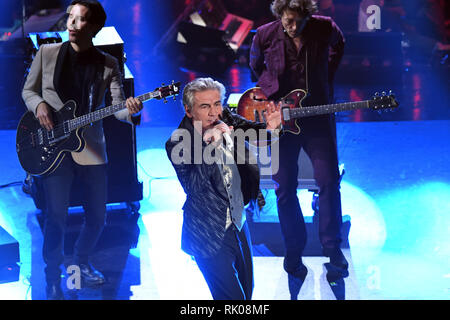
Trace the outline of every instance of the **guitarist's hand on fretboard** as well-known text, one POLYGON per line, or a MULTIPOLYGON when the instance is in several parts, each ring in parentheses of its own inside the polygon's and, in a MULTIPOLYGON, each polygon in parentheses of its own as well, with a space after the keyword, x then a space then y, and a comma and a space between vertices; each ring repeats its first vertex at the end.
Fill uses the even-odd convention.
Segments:
POLYGON ((171 85, 161 87, 137 97, 133 97, 119 103, 98 109, 89 113, 77 117, 77 103, 73 100, 69 100, 57 111, 52 109, 47 103, 43 102, 38 106, 35 114, 31 111, 26 112, 20 120, 17 128, 16 139, 16 150, 20 163, 25 171, 33 175, 43 176, 53 172, 60 164, 67 153, 72 152, 81 152, 86 144, 83 135, 83 129, 89 125, 123 110, 127 109, 130 115, 137 114, 142 110, 144 101, 154 99, 166 101, 166 97, 174 97, 179 94, 180 83, 172 82, 171 85))
POLYGON ((38 106, 36 110, 36 117, 38 120, 41 126, 45 128, 48 132, 49 131, 53 129, 53 124, 52 113, 50 107, 47 103, 43 102, 41 102, 38 106))
POLYGON ((129 97, 126 101, 126 106, 129 111, 130 115, 133 115, 139 113, 143 108, 143 102, 138 99, 133 97, 129 97))
POLYGON ((281 102, 276 105, 273 101, 270 101, 267 106, 266 112, 266 121, 267 127, 265 127, 269 130, 273 130, 278 129, 281 125, 281 111, 280 113, 281 107, 281 102))

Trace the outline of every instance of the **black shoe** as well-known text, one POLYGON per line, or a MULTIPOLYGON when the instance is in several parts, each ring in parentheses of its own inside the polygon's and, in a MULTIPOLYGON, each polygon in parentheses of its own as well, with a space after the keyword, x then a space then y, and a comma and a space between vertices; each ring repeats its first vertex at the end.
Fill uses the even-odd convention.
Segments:
POLYGON ((339 248, 325 248, 324 247, 323 252, 325 256, 330 258, 330 264, 340 269, 347 270, 348 268, 348 263, 345 257, 342 252, 339 248))
POLYGON ((46 290, 47 300, 64 300, 64 296, 63 292, 61 288, 60 282, 55 282, 57 283, 51 283, 47 284, 46 290))
POLYGON ((105 278, 103 274, 99 271, 95 269, 92 265, 88 263, 89 264, 79 264, 80 270, 81 278, 84 284, 88 286, 92 286, 101 285, 105 283, 105 278))
POLYGON ((306 267, 300 259, 300 263, 295 265, 291 265, 288 263, 286 257, 284 260, 283 266, 286 272, 296 278, 303 280, 305 279, 308 272, 307 268, 306 267))

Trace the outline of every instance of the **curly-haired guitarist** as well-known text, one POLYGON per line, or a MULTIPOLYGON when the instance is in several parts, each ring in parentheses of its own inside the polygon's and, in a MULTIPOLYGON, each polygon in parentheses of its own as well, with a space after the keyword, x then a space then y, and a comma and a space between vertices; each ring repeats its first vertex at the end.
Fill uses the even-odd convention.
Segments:
MULTIPOLYGON (((342 57, 344 48, 344 40, 342 32, 331 18, 314 15, 318 8, 314 0, 276 0, 272 2, 271 9, 277 20, 259 27, 253 40, 250 57, 250 66, 258 78, 258 85, 269 99, 278 100, 297 88, 308 91, 308 97, 303 101, 303 105, 322 105, 331 103, 333 92, 333 77, 342 57)), ((297 196, 298 172, 298 159, 301 148, 305 150, 312 162, 315 180, 319 188, 319 232, 324 255, 330 257, 330 263, 346 271, 348 264, 340 248, 341 237, 340 232, 342 220, 337 150, 336 146, 334 117, 330 114, 297 119, 298 126, 302 129, 300 135, 287 132, 280 138, 280 148, 279 171, 272 176, 277 185, 276 190, 279 219, 286 249, 284 268, 288 273, 305 278, 307 270, 302 261, 302 254, 307 240, 305 224, 297 196)))

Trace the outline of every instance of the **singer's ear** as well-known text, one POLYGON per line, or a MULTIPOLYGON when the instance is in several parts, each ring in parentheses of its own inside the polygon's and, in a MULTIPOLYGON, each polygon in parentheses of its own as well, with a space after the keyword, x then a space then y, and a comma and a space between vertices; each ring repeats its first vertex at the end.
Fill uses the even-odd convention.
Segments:
POLYGON ((185 112, 188 117, 191 118, 192 118, 192 115, 187 106, 188 105, 184 105, 185 112))

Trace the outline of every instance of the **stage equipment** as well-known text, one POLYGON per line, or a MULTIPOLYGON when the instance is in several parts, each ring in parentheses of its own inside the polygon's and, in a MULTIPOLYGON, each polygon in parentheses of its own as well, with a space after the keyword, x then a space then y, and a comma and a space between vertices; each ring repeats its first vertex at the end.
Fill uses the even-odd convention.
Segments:
POLYGON ((397 88, 402 84, 403 61, 402 40, 402 34, 397 32, 381 32, 354 32, 345 34, 346 43, 343 57, 336 75, 336 83, 364 83, 364 84, 389 86, 397 88))
POLYGON ((32 45, 27 35, 31 32, 43 32, 55 30, 58 26, 59 21, 65 21, 65 11, 54 9, 45 10, 45 14, 42 12, 31 16, 26 20, 24 0, 16 1, 1 1, 4 2, 18 2, 17 7, 22 1, 22 16, 21 27, 17 27, 12 31, 7 33, 0 43, 0 74, 9 76, 0 78, 0 101, 2 101, 3 120, 2 121, 2 129, 16 129, 19 120, 26 108, 23 102, 21 95, 25 78, 32 60, 33 52, 32 45))
POLYGON ((176 51, 180 54, 176 59, 180 62, 182 66, 195 71, 219 73, 225 72, 234 61, 236 56, 230 46, 225 40, 225 32, 216 28, 205 27, 186 22, 181 22, 178 27, 179 33, 177 39, 177 47, 176 51))
POLYGON ((11 39, 5 41, 0 41, 0 74, 2 75, 0 78, 0 97, 2 113, 2 130, 16 130, 18 121, 25 110, 25 108, 21 95, 24 82, 24 76, 30 53, 27 49, 28 48, 27 41, 21 38, 11 39))
POLYGON ((10 38, 12 39, 17 38, 22 38, 26 37, 30 33, 37 33, 51 31, 57 31, 66 29, 66 21, 67 15, 65 10, 57 9, 46 9, 36 14, 32 15, 25 21, 25 8, 23 11, 23 22, 22 27, 13 32, 10 38))
MULTIPOLYGON (((93 40, 94 46, 101 50, 114 56, 118 61, 122 75, 125 76, 124 66, 126 61, 124 53, 124 43, 114 26, 102 28, 93 40)), ((68 31, 47 31, 45 32, 41 32, 29 33, 28 36, 31 42, 33 51, 36 52, 42 44, 63 42, 68 41, 68 31)))
POLYGON ((20 261, 19 244, 16 239, 12 237, 9 233, 0 226, 0 284, 3 283, 18 281, 20 272, 20 261))
POLYGON ((208 0, 204 1, 193 1, 177 18, 168 30, 154 48, 153 53, 157 54, 163 49, 184 67, 193 70, 206 72, 221 73, 225 71, 240 55, 240 51, 248 37, 253 25, 253 21, 228 13, 220 0, 208 0))
POLYGON ((227 12, 227 11, 221 0, 207 0, 199 3, 189 15, 188 22, 194 24, 205 27, 208 27, 224 31, 224 35, 223 40, 236 52, 243 43, 253 26, 253 21, 227 12))

